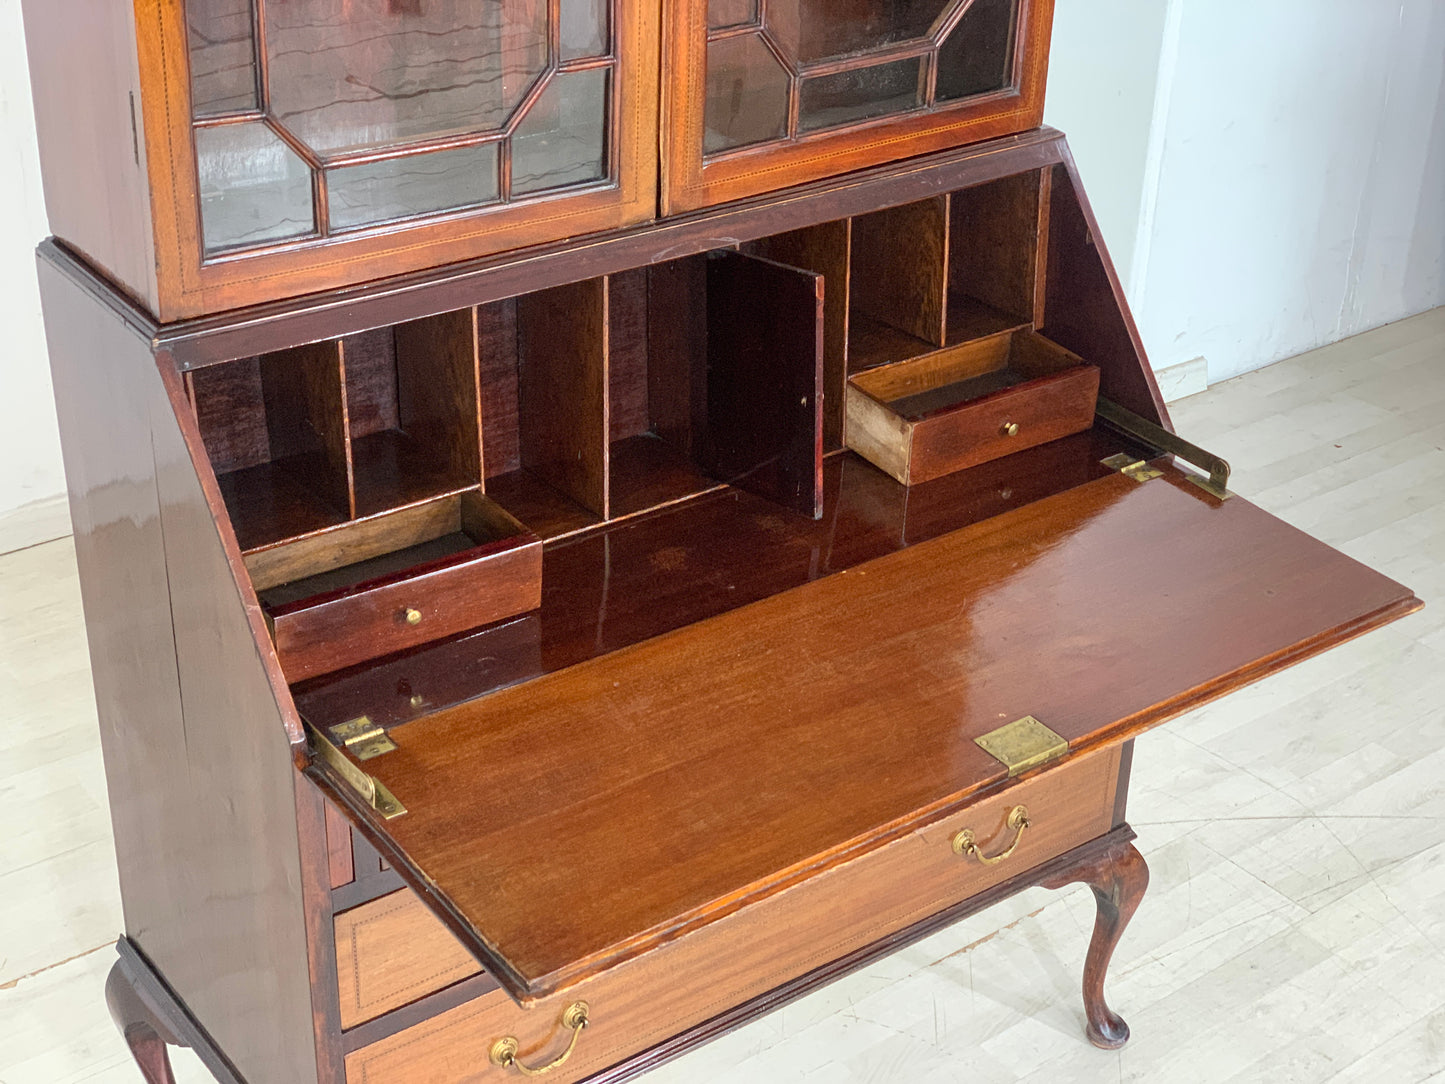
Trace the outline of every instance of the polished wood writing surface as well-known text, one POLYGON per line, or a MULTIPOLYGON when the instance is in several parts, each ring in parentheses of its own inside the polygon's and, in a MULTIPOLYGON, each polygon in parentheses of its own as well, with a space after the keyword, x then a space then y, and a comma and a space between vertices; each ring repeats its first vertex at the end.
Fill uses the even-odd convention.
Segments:
POLYGON ((365 764, 409 810, 404 817, 372 826, 506 988, 521 999, 547 995, 871 847, 1002 782, 1006 770, 972 739, 1020 716, 1032 713, 1067 739, 1073 752, 1126 738, 1187 708, 1416 608, 1412 592, 1239 499, 1216 502, 1171 469, 1146 485, 1115 474, 705 622, 393 729, 398 750, 365 764))
POLYGON ((824 464, 824 516, 814 521, 754 494, 732 489, 553 544, 545 550, 542 613, 292 687, 298 708, 318 726, 329 726, 367 713, 381 726, 395 725, 718 615, 1107 475, 1100 461, 1118 452, 1144 453, 1108 430, 1096 429, 924 484, 906 488, 852 454, 828 457, 824 464))

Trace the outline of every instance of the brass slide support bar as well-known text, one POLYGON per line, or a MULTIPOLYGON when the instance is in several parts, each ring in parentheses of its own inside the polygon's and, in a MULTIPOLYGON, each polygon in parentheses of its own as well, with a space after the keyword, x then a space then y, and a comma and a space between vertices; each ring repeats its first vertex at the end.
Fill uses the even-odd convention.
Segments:
POLYGON ((1231 470, 1227 461, 1101 396, 1097 400, 1096 415, 1125 433, 1175 456, 1208 473, 1207 479, 1185 471, 1190 481, 1220 500, 1227 500, 1231 495, 1227 488, 1231 470))

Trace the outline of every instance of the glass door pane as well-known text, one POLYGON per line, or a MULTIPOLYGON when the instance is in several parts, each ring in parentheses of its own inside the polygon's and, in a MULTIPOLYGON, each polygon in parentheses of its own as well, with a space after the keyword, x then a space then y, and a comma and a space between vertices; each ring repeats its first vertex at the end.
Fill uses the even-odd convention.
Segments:
POLYGON ((709 0, 704 150, 707 155, 790 140, 805 134, 898 114, 929 110, 944 104, 1011 88, 1015 80, 1014 48, 1020 0, 770 0, 760 8, 755 0, 709 0))
POLYGON ((212 208, 245 208, 201 216, 206 255, 305 237, 317 237, 430 214, 474 210, 534 193, 605 183, 615 176, 609 143, 613 104, 608 92, 618 63, 612 41, 615 0, 186 0, 198 170, 212 208), (287 202, 270 223, 256 201, 284 183, 287 202), (242 133, 267 154, 251 159, 235 150, 242 133), (304 179, 306 211, 298 228, 297 175, 304 179), (218 134, 234 126, 236 138, 218 134))

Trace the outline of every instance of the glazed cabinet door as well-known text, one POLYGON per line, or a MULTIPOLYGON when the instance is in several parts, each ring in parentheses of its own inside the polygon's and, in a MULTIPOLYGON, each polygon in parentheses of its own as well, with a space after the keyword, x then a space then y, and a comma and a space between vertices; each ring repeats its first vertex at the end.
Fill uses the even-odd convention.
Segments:
POLYGON ((654 209, 657 11, 643 0, 145 0, 137 5, 147 147, 150 155, 163 318, 232 307, 647 220, 654 209))
POLYGON ((667 55, 664 70, 665 210, 673 212, 711 205, 910 156, 1036 127, 1041 122, 1053 0, 667 0, 667 55))

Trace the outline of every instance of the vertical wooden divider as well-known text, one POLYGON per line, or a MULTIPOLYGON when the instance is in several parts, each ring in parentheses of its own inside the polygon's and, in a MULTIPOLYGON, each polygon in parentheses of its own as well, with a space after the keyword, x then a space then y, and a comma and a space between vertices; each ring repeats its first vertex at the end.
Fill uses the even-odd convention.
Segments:
POLYGON ((517 304, 514 298, 477 307, 477 323, 481 425, 483 445, 484 491, 488 479, 520 468, 518 383, 517 304))
POLYGON ((323 495, 349 518, 355 517, 354 477, 346 398, 344 353, 341 342, 333 340, 262 357, 260 363, 271 458, 277 460, 319 451, 321 469, 316 482, 323 495))
MULTIPOLYGON (((608 385, 609 440, 612 444, 653 431, 648 392, 650 376, 648 333, 649 306, 648 299, 648 269, 644 267, 608 275, 608 385)), ((614 492, 617 484, 615 462, 609 472, 609 481, 614 492)), ((615 491, 609 503, 616 504, 615 491)))
POLYGON ((479 486, 484 487, 487 474, 487 454, 484 410, 483 406, 482 359, 483 330, 480 306, 474 306, 470 308, 475 365, 473 386, 476 408, 477 446, 477 481, 479 486))
POLYGON ((1046 171, 1034 170, 952 193, 949 287, 952 321, 949 327, 950 344, 989 335, 1009 327, 1040 323, 1043 285, 1046 277, 1048 183, 1046 171))
POLYGON ((604 277, 538 291, 517 299, 519 367, 519 422, 522 466, 596 516, 609 517, 608 283, 604 277))
POLYGON ((852 285, 849 302, 856 311, 935 346, 943 347, 947 314, 949 197, 941 196, 856 217, 852 221, 851 251, 852 285))
POLYGON ((707 426, 707 255, 697 255, 654 265, 648 269, 648 405, 654 433, 692 458, 698 454, 707 426))
POLYGON ((826 452, 842 447, 846 373, 852 237, 852 220, 844 219, 765 238, 744 246, 743 252, 823 275, 825 282, 824 307, 824 446, 826 452))
POLYGON ((445 461, 450 472, 460 479, 479 484, 484 476, 477 311, 471 307, 395 326, 398 408, 401 428, 427 452, 445 461))
POLYGON ((335 405, 327 408, 328 425, 333 424, 329 419, 336 418, 340 436, 329 434, 324 438, 328 460, 335 463, 339 457, 344 464, 344 472, 346 483, 346 504, 348 518, 357 518, 357 503, 354 459, 350 431, 351 427, 345 373, 345 352, 343 342, 336 340, 333 345, 335 353, 335 364, 334 368, 336 393, 339 400, 339 412, 335 412, 335 405))
POLYGON ((1032 322, 1035 328, 1043 327, 1046 320, 1046 305, 1049 256, 1050 220, 1053 181, 1053 172, 1051 168, 1045 168, 1039 171, 1039 181, 1032 322))

